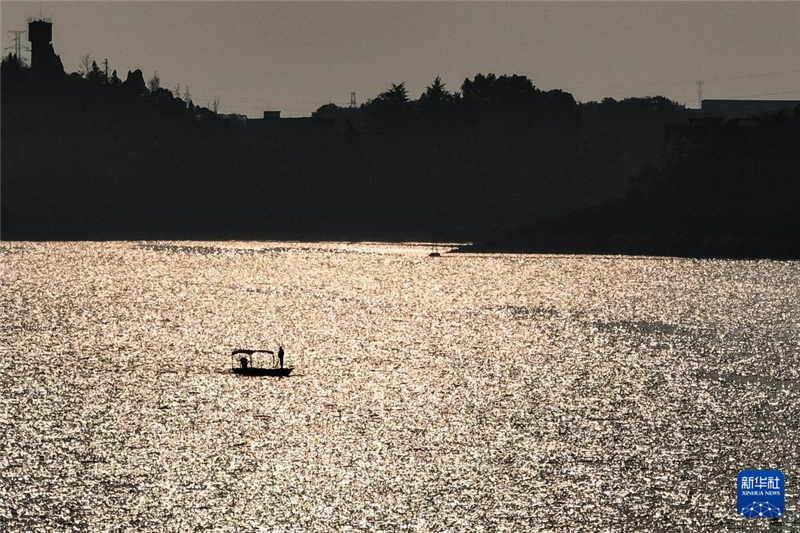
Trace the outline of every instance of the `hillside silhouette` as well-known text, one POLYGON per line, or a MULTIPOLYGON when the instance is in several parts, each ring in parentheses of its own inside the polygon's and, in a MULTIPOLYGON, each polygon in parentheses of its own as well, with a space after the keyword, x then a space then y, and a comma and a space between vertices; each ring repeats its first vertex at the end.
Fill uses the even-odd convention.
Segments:
POLYGON ((45 67, 27 68, 11 55, 2 64, 2 239, 303 239, 464 240, 484 243, 473 249, 581 253, 650 253, 675 255, 798 256, 798 111, 761 117, 747 123, 719 121, 706 141, 695 143, 678 161, 670 159, 665 127, 689 122, 693 111, 659 96, 578 104, 568 92, 538 89, 527 76, 477 74, 453 92, 437 77, 416 100, 399 82, 359 107, 322 106, 308 119, 283 119, 275 112, 258 119, 222 114, 193 104, 188 92, 182 96, 145 80, 141 70, 128 72, 124 80, 87 63, 85 72, 66 74, 54 52, 45 67))

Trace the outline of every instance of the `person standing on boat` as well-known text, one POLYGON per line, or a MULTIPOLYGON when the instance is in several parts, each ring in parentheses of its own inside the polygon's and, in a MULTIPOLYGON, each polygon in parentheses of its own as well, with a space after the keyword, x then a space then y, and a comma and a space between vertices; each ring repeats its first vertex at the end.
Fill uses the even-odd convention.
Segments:
POLYGON ((284 364, 284 351, 283 346, 279 346, 278 356, 280 368, 283 368, 284 364))

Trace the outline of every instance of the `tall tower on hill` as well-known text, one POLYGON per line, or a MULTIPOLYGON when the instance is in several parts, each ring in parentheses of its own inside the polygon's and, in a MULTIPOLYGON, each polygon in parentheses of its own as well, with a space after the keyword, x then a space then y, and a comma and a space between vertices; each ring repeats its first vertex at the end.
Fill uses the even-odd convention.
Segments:
POLYGON ((31 44, 31 69, 40 69, 46 65, 54 54, 51 43, 52 39, 52 20, 41 17, 29 19, 28 22, 29 27, 28 32, 29 40, 31 44))

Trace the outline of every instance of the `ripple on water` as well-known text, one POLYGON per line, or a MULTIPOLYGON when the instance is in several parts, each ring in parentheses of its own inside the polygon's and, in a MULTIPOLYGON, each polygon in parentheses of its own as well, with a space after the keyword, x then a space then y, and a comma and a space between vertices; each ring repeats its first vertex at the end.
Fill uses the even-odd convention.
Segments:
MULTIPOLYGON (((325 243, 156 243, 17 243, 0 245, 2 317, 0 340, 0 530, 316 530, 352 528, 370 530, 610 530, 735 529, 749 523, 735 515, 735 478, 741 468, 780 468, 789 480, 798 477, 800 266, 797 262, 707 261, 657 258, 465 255, 429 259, 427 246, 325 243), (297 368, 289 379, 245 378, 229 373, 233 347, 274 348, 287 346, 287 364, 297 368)), ((796 501, 789 498, 786 516, 769 521, 776 530, 796 528, 796 501)))

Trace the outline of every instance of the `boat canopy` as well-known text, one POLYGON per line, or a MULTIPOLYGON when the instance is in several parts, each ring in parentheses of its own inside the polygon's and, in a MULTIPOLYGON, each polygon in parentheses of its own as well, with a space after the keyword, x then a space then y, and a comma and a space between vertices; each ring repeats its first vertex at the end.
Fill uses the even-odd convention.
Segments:
POLYGON ((274 352, 270 350, 247 349, 235 349, 231 354, 231 357, 238 354, 242 354, 251 355, 255 353, 266 353, 274 355, 274 352))

